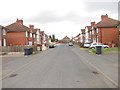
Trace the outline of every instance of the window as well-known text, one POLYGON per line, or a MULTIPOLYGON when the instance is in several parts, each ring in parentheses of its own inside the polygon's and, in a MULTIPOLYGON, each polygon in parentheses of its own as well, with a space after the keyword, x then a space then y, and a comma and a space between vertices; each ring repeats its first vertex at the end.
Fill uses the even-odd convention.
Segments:
POLYGON ((99 45, 103 45, 105 44, 99 43, 97 44, 99 45))
POLYGON ((4 39, 4 46, 6 46, 6 39, 4 39))
POLYGON ((28 37, 28 32, 26 30, 26 37, 28 37))
POLYGON ((95 45, 97 45, 97 43, 92 44, 95 45))
POLYGON ((30 33, 30 37, 32 37, 32 33, 30 33))
POLYGON ((94 30, 92 30, 92 34, 94 34, 94 30))
POLYGON ((98 27, 96 30, 96 33, 98 33, 98 27))
POLYGON ((6 32, 4 28, 3 31, 3 35, 6 35, 6 32))

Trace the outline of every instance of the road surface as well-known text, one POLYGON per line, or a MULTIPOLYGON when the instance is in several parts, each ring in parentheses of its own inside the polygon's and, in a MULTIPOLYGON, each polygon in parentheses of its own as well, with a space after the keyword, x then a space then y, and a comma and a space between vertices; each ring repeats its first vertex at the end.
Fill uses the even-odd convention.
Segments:
POLYGON ((3 57, 3 77, 2 84, 3 88, 113 88, 117 87, 118 73, 117 70, 117 57, 118 56, 114 55, 108 58, 107 55, 98 55, 90 53, 86 50, 85 49, 81 49, 75 46, 70 46, 63 44, 53 48, 52 48, 42 52, 40 52, 37 54, 26 57, 22 56, 18 57, 3 57))

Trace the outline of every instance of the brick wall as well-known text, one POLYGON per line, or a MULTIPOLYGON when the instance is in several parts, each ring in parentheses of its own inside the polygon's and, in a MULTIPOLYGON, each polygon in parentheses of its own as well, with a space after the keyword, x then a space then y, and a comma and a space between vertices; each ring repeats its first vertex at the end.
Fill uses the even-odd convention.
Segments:
POLYGON ((113 28, 98 28, 98 42, 101 42, 106 44, 113 43, 117 45, 118 44, 118 28, 114 27, 113 28), (101 29, 101 32, 100 32, 100 29, 101 29), (100 33, 102 33, 100 34, 100 33), (102 41, 101 40, 102 40, 102 41))
POLYGON ((24 32, 8 32, 6 37, 7 41, 7 46, 21 45, 25 45, 26 43, 26 33, 24 32))

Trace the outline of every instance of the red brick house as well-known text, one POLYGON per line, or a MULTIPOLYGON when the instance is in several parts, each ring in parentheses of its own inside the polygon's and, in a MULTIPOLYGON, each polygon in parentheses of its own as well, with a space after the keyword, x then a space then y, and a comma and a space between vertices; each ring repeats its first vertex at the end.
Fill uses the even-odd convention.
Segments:
POLYGON ((4 27, 0 25, 0 46, 6 46, 6 39, 7 29, 4 27))
POLYGON ((31 31, 27 26, 23 25, 23 20, 19 20, 17 19, 15 23, 9 24, 11 25, 6 26, 7 29, 9 29, 7 33, 6 39, 7 41, 7 46, 22 45, 32 45, 33 41, 32 40, 32 32, 31 31))
POLYGON ((107 44, 111 47, 111 44, 115 44, 115 46, 118 46, 118 41, 119 43, 118 38, 119 33, 118 30, 118 20, 115 20, 111 18, 109 18, 107 14, 106 15, 102 15, 101 17, 101 21, 94 25, 92 30, 93 34, 92 32, 93 35, 92 38, 94 41, 102 43, 107 44))
POLYGON ((65 36, 62 40, 63 43, 69 43, 71 41, 69 37, 67 36, 65 36))

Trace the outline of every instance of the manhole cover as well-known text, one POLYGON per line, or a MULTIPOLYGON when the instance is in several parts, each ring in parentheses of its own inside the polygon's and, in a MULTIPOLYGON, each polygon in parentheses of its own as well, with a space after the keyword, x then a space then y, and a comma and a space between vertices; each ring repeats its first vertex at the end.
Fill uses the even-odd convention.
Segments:
POLYGON ((19 74, 12 74, 8 77, 14 77, 18 75, 19 74))
POLYGON ((95 71, 91 72, 96 75, 96 74, 100 74, 99 73, 95 71))
POLYGON ((80 82, 78 79, 76 82, 80 82))

